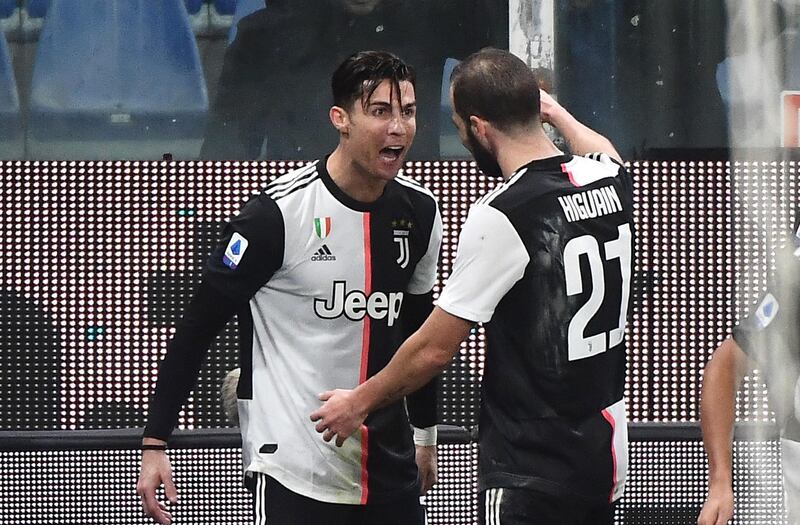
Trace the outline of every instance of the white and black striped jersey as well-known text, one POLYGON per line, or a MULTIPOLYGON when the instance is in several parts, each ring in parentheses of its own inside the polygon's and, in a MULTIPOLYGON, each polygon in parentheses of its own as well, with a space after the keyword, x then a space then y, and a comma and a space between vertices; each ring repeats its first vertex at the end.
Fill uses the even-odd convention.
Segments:
MULTIPOLYGON (((388 184, 379 200, 369 204, 357 202, 341 191, 327 173, 324 160, 282 176, 249 201, 226 228, 222 241, 208 260, 202 286, 239 308, 242 376, 239 385, 239 409, 245 470, 266 473, 291 491, 320 501, 364 505, 418 493, 414 447, 404 401, 371 414, 363 428, 340 448, 321 439, 309 417, 320 405, 318 393, 336 388, 353 388, 384 367, 408 334, 417 328, 431 308, 431 293, 435 280, 443 225, 433 194, 401 174, 388 184)), ((416 400, 409 395, 408 413, 416 427, 435 425, 435 392, 422 392, 416 400)))
POLYGON ((462 319, 486 323, 487 353, 483 379, 480 430, 479 484, 481 488, 520 487, 595 501, 615 499, 621 495, 627 467, 627 424, 623 396, 625 369, 625 331, 630 293, 633 229, 630 179, 624 168, 606 155, 596 155, 589 158, 566 155, 531 162, 473 205, 462 230, 453 271, 436 305, 462 319))

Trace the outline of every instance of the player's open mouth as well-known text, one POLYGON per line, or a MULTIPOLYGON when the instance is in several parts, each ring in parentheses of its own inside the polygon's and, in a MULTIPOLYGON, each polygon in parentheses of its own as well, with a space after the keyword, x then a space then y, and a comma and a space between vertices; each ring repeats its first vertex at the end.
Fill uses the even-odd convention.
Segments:
POLYGON ((380 157, 383 161, 388 162, 394 162, 398 160, 401 156, 405 149, 405 147, 401 146, 390 146, 384 148, 380 150, 380 157))

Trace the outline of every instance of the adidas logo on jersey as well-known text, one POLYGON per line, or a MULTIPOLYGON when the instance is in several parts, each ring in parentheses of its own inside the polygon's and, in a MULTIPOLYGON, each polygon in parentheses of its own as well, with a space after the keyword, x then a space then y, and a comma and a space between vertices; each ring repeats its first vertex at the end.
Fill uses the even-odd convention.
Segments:
POLYGON ((321 248, 311 257, 311 261, 335 261, 336 258, 326 244, 323 244, 321 248))

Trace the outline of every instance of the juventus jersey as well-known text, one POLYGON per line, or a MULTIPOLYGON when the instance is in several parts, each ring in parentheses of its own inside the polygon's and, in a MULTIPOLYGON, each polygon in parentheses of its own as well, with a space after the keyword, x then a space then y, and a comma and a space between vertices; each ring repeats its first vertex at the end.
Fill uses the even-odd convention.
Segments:
POLYGON ((481 489, 508 487, 526 488, 599 502, 618 498, 622 493, 627 466, 627 427, 623 396, 625 365, 625 331, 630 290, 633 228, 630 179, 624 168, 604 154, 588 158, 565 155, 532 162, 474 204, 461 232, 455 267, 436 305, 462 319, 485 323, 488 347, 483 379, 480 431, 479 481, 481 489))
POLYGON ((765 377, 770 395, 770 399, 780 427, 789 432, 792 439, 800 441, 800 434, 797 429, 795 410, 800 417, 800 410, 795 409, 795 385, 800 374, 800 292, 800 223, 795 234, 777 255, 775 273, 766 292, 753 313, 734 328, 733 336, 738 345, 755 361, 765 377))
MULTIPOLYGON (((242 373, 238 389, 244 470, 265 473, 295 493, 321 501, 350 504, 367 504, 418 493, 414 446, 405 405, 402 401, 371 414, 362 429, 340 448, 321 439, 309 417, 320 405, 318 393, 336 388, 354 388, 384 367, 408 334, 409 309, 423 298, 428 303, 421 319, 432 309, 430 294, 435 281, 442 230, 438 207, 432 194, 412 180, 400 175, 387 184, 381 197, 370 205, 354 201, 339 189, 327 173, 324 160, 281 176, 248 202, 227 226, 221 243, 209 258, 198 295, 211 294, 216 300, 205 300, 206 309, 219 308, 215 303, 246 305, 239 313, 242 373)), ((179 368, 171 347, 160 372, 155 406, 145 435, 163 435, 162 422, 178 410, 164 408, 169 387, 164 370, 179 368)), ((425 427, 435 425, 435 391, 430 403, 417 426, 425 427)), ((177 346, 190 346, 181 340, 192 336, 185 327, 176 333, 177 346)), ((189 323, 197 330, 206 330, 202 321, 189 323)), ((408 399, 409 412, 413 421, 412 398, 408 399)))
POLYGON ((757 365, 765 377, 771 404, 781 431, 781 445, 784 480, 791 523, 800 523, 800 220, 797 221, 794 234, 777 256, 776 271, 768 289, 751 315, 742 321, 733 331, 734 340, 757 365))

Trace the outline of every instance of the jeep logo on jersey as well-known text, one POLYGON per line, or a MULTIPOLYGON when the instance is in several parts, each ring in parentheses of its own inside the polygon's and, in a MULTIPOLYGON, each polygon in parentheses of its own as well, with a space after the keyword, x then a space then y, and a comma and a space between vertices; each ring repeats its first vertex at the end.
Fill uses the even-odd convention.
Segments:
POLYGON ((343 315, 353 321, 360 321, 368 314, 370 318, 378 320, 386 318, 388 326, 392 326, 399 316, 403 299, 403 292, 392 292, 388 294, 381 292, 374 292, 368 296, 362 290, 346 290, 346 281, 334 281, 331 299, 314 299, 314 310, 317 316, 324 319, 335 319, 343 315))
POLYGON ((320 239, 324 239, 330 234, 331 230, 331 217, 315 217, 314 220, 314 229, 316 236, 320 239))

